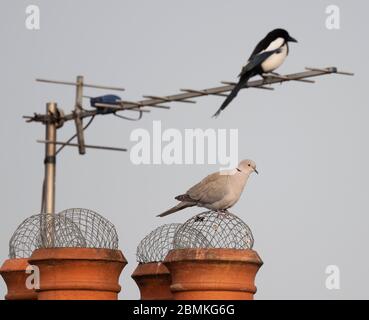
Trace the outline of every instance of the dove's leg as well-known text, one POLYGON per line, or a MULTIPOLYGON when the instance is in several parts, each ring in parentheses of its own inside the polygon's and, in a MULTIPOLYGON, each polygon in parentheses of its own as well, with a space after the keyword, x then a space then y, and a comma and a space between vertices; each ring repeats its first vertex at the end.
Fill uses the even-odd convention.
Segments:
POLYGON ((218 216, 217 214, 217 218, 223 218, 229 214, 229 213, 227 209, 222 209, 224 210, 217 210, 218 216))
POLYGON ((196 216, 195 218, 195 222, 200 222, 198 221, 203 222, 205 219, 205 217, 196 216))

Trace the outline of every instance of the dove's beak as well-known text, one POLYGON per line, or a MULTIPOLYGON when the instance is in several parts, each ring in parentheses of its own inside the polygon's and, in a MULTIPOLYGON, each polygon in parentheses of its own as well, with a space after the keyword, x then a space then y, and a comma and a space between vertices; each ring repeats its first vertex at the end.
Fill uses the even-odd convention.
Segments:
POLYGON ((256 174, 259 174, 258 170, 255 168, 254 171, 256 174))

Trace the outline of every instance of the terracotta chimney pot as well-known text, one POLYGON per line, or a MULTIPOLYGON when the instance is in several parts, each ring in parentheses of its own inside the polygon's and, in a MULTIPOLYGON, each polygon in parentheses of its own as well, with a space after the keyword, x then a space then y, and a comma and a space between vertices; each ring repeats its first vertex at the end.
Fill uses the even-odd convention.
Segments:
POLYGON ((171 250, 165 259, 164 264, 170 270, 172 281, 171 290, 175 300, 252 300, 256 291, 254 282, 257 272, 262 265, 262 261, 256 251, 248 249, 208 249, 197 248, 193 249, 179 249, 171 250))
POLYGON ((40 270, 40 289, 37 290, 39 300, 116 300, 121 289, 119 282, 119 278, 120 274, 127 262, 120 250, 89 248, 48 248, 35 250, 28 263, 38 266, 40 270))
POLYGON ((26 287, 26 279, 31 275, 26 273, 26 269, 28 265, 28 258, 15 258, 13 259, 7 259, 3 264, 0 269, 0 273, 6 283, 8 292, 5 296, 5 300, 37 300, 37 295, 35 291, 26 287))
POLYGON ((159 262, 155 262, 151 263, 140 263, 135 270, 132 275, 132 277, 135 281, 140 290, 141 300, 172 300, 173 296, 170 289, 171 281, 169 270, 165 267, 163 263, 159 262))

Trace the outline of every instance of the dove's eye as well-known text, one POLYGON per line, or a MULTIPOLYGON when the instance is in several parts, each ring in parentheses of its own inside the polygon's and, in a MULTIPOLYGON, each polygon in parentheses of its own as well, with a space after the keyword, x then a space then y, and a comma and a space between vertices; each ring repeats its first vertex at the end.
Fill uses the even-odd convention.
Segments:
POLYGON ((251 166, 249 163, 248 166, 251 166))

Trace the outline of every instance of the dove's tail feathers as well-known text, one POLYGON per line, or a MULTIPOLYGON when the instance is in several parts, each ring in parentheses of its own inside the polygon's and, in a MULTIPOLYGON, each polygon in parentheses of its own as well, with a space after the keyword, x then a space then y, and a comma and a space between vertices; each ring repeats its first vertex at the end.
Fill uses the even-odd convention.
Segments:
POLYGON ((226 108, 237 95, 238 93, 248 81, 252 75, 251 73, 249 74, 245 74, 241 77, 239 81, 234 87, 230 93, 224 101, 221 106, 213 116, 214 118, 218 117, 221 112, 226 108))
POLYGON ((182 202, 197 202, 191 198, 188 194, 182 194, 177 196, 176 195, 175 199, 182 202))
POLYGON ((176 212, 184 209, 188 207, 191 207, 196 205, 196 203, 184 202, 180 202, 179 204, 164 212, 156 216, 159 217, 163 217, 176 212))

